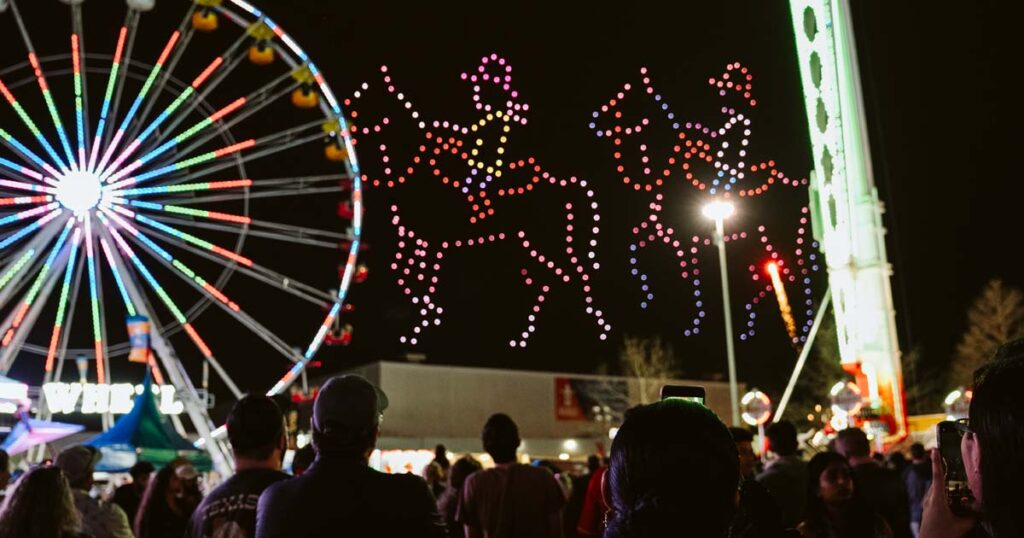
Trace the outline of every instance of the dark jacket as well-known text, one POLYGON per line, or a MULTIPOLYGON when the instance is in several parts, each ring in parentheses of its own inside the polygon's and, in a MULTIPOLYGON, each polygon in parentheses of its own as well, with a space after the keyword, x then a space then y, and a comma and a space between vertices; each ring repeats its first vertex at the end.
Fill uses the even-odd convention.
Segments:
POLYGON ((807 493, 807 465, 798 455, 781 456, 767 464, 764 472, 757 476, 757 481, 761 484, 772 494, 780 509, 783 524, 785 528, 795 528, 803 520, 807 493))
POLYGON ((349 458, 319 456, 303 475, 271 485, 260 497, 257 513, 257 538, 316 537, 375 537, 379 536, 444 538, 444 524, 437 511, 435 501, 424 480, 414 475, 386 475, 370 468, 363 462, 349 458))
POLYGON ((911 538, 910 521, 910 509, 905 486, 899 475, 894 471, 882 467, 876 463, 872 462, 855 466, 852 471, 855 485, 861 492, 862 497, 870 504, 872 508, 886 520, 895 538, 911 538))
POLYGON ((921 522, 923 513, 923 501, 931 485, 932 479, 932 470, 930 461, 926 460, 918 463, 914 463, 906 468, 903 475, 910 506, 910 521, 915 522, 921 522))

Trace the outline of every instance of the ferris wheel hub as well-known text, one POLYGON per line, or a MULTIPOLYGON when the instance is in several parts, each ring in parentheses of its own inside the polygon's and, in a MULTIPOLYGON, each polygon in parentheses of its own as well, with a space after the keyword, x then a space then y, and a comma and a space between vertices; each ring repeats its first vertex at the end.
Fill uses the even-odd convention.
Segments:
POLYGON ((61 177, 56 188, 56 199, 62 206, 76 214, 82 214, 94 208, 100 202, 102 195, 101 182, 99 176, 87 171, 71 171, 61 177))

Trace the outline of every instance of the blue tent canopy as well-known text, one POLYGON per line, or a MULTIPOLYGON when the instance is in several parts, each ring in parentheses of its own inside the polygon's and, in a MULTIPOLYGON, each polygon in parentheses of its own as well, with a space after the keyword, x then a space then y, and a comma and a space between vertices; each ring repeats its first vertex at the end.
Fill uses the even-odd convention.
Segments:
POLYGON ((206 453, 194 447, 192 443, 180 436, 164 415, 159 412, 151 387, 151 378, 147 375, 142 393, 136 397, 132 411, 118 419, 111 429, 89 440, 85 444, 95 447, 101 451, 103 457, 97 466, 97 471, 116 472, 126 472, 136 461, 145 461, 160 467, 179 457, 189 460, 199 470, 204 471, 212 469, 212 461, 206 453))

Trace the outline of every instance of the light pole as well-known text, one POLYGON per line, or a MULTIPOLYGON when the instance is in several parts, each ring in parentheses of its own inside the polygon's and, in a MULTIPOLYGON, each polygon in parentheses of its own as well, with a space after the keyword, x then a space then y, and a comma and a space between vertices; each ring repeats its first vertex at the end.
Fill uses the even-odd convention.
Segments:
POLYGON ((716 200, 704 206, 702 213, 707 217, 714 220, 715 224, 714 241, 718 249, 722 286, 722 292, 724 313, 726 345, 730 390, 730 399, 732 414, 732 426, 740 426, 739 398, 736 371, 735 354, 728 280, 724 234, 724 220, 734 214, 735 209, 732 203, 726 201, 716 200))

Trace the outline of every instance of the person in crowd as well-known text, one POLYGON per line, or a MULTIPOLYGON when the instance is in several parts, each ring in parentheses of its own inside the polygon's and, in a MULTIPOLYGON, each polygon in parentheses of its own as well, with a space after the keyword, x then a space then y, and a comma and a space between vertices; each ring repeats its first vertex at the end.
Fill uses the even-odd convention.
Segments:
POLYGON ((468 456, 464 456, 451 465, 448 472, 448 486, 438 501, 438 509, 445 521, 447 538, 464 538, 463 527, 456 521, 457 509, 465 481, 469 476, 482 468, 480 463, 468 456))
POLYGON ((766 431, 770 451, 775 456, 766 465, 764 471, 757 476, 757 481, 765 486, 773 496, 780 508, 782 523, 785 528, 795 528, 802 520, 806 500, 807 468, 806 462, 801 458, 798 449, 797 430, 791 422, 783 420, 768 427, 766 431))
POLYGON ((0 538, 84 538, 88 536, 81 532, 81 520, 77 511, 69 483, 60 468, 52 466, 37 466, 22 475, 14 485, 0 509, 0 538))
POLYGON ((611 512, 604 538, 668 538, 680 536, 715 538, 725 536, 735 514, 740 473, 737 449, 728 429, 712 411, 700 404, 674 399, 634 408, 629 411, 612 444, 610 468, 604 478, 611 512))
POLYGON ((435 499, 439 499, 447 487, 447 482, 444 470, 437 461, 432 461, 423 468, 423 477, 435 499))
POLYGON ((888 456, 885 465, 888 469, 895 471, 898 475, 902 476, 909 464, 904 453, 898 450, 893 450, 888 456))
POLYGON ((444 479, 447 480, 447 474, 451 465, 447 455, 447 448, 442 443, 435 446, 435 457, 433 462, 438 464, 444 474, 444 479))
POLYGON ((969 411, 969 425, 965 425, 961 445, 962 458, 972 498, 962 500, 972 515, 957 515, 951 509, 946 498, 944 478, 945 468, 938 450, 932 452, 932 486, 925 501, 920 536, 928 538, 955 538, 986 534, 994 538, 1020 537, 1024 535, 1024 429, 1024 400, 1021 396, 1021 388, 1024 384, 1024 338, 1001 346, 991 362, 977 371, 974 376, 974 389, 969 411))
POLYGON ((736 444, 739 455, 741 478, 744 480, 752 480, 756 477, 758 461, 752 446, 754 438, 752 433, 748 429, 737 427, 730 427, 729 430, 736 444))
POLYGON ((99 450, 93 447, 84 445, 74 445, 61 452, 55 460, 55 465, 61 469, 72 490, 73 501, 82 523, 82 530, 96 538, 132 538, 132 530, 125 512, 116 504, 101 502, 91 497, 89 493, 92 488, 95 468, 101 457, 99 450))
POLYGON ((846 458, 834 452, 824 452, 816 455, 809 461, 807 470, 806 509, 804 521, 798 527, 801 535, 808 538, 891 538, 893 534, 887 523, 866 500, 856 481, 852 470, 846 458))
POLYGON ((297 477, 302 475, 314 461, 316 454, 311 444, 308 444, 295 451, 292 461, 291 467, 292 475, 297 477))
POLYGON ((517 425, 508 415, 499 413, 491 416, 485 423, 482 433, 482 446, 495 462, 494 468, 475 473, 466 480, 456 520, 464 525, 466 538, 545 538, 561 536, 561 510, 566 500, 563 490, 551 472, 542 468, 516 463, 516 453, 521 441, 517 425))
POLYGON ((730 426, 729 431, 735 442, 739 458, 741 484, 739 492, 740 500, 729 533, 731 538, 750 538, 773 537, 782 535, 784 530, 781 514, 778 504, 764 485, 755 480, 759 461, 753 450, 753 435, 748 429, 730 426))
POLYGON ((150 480, 136 516, 135 527, 136 538, 180 538, 185 534, 191 515, 201 501, 197 480, 198 474, 194 467, 181 457, 170 462, 156 473, 150 480))
MULTIPOLYGON (((577 522, 576 535, 580 538, 590 538, 603 536, 605 530, 606 518, 609 508, 605 500, 603 492, 603 485, 608 468, 606 461, 598 460, 599 466, 591 472, 591 477, 587 486, 580 515, 577 522)), ((588 465, 592 461, 588 459, 588 465)))
POLYGON ((150 462, 139 461, 132 466, 129 471, 131 478, 131 482, 122 485, 116 489, 113 497, 112 502, 120 506, 125 513, 129 522, 134 521, 136 515, 151 474, 156 470, 150 462))
POLYGON ((228 536, 235 538, 249 538, 255 536, 256 524, 256 510, 261 493, 273 483, 290 478, 281 468, 287 442, 284 418, 281 410, 271 398, 260 394, 248 394, 235 403, 227 418, 226 427, 235 463, 235 474, 207 495, 192 515, 185 538, 216 538, 228 536))
POLYGON ((885 519, 896 538, 910 538, 910 508, 905 485, 899 475, 883 466, 870 455, 870 443, 864 431, 857 428, 849 428, 838 432, 836 439, 837 452, 847 458, 853 470, 853 474, 864 498, 872 505, 872 509, 880 514, 885 519))
POLYGON ((367 380, 357 375, 346 375, 330 379, 320 390, 314 402, 311 422, 312 440, 317 457, 309 469, 300 476, 273 484, 260 497, 257 515, 257 538, 363 536, 444 537, 444 526, 434 499, 422 478, 411 474, 387 475, 370 468, 367 463, 380 434, 380 423, 388 403, 386 395, 367 380))
POLYGON ((903 477, 910 505, 910 520, 912 535, 916 538, 920 537, 920 528, 923 512, 923 501, 931 485, 932 473, 929 455, 921 443, 914 443, 910 449, 912 461, 903 472, 903 477))
POLYGON ((570 477, 571 483, 571 493, 563 512, 563 538, 573 538, 577 536, 577 527, 581 515, 586 494, 590 482, 597 469, 601 467, 600 457, 596 455, 589 455, 587 461, 585 472, 570 477))

